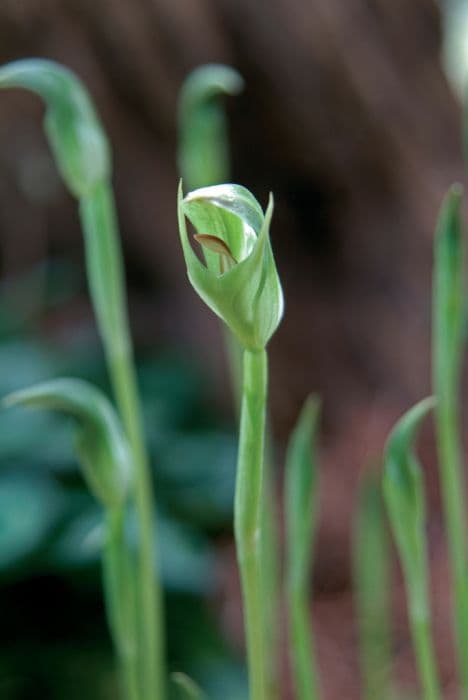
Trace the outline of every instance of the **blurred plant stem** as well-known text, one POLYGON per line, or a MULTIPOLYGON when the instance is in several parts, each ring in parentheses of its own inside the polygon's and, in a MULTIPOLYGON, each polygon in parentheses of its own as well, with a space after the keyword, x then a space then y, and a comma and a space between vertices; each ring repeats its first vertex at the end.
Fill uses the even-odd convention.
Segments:
POLYGON ((380 479, 373 470, 365 476, 360 487, 357 512, 355 517, 353 537, 353 570, 354 592, 359 629, 361 669, 364 700, 389 700, 394 697, 390 676, 390 670, 392 665, 391 650, 390 593, 391 571, 388 532, 380 486, 380 479))
POLYGON ((125 695, 128 700, 140 700, 137 648, 137 632, 135 622, 135 589, 133 573, 133 563, 125 536, 125 508, 119 508, 108 511, 106 521, 106 534, 103 553, 103 571, 106 605, 109 623, 120 663, 123 684, 125 689, 125 695))
POLYGON ((465 509, 466 505, 461 448, 459 396, 461 380, 461 364, 464 341, 464 315, 463 248, 460 217, 461 187, 453 186, 444 200, 439 217, 434 246, 433 311, 433 385, 437 403, 435 411, 440 474, 446 527, 454 593, 453 614, 462 697, 468 700, 468 562, 465 509))
POLYGON ((142 698, 161 700, 165 697, 164 657, 165 653, 161 586, 157 575, 156 550, 154 541, 155 519, 152 486, 144 437, 140 402, 138 394, 126 306, 123 267, 114 202, 111 187, 106 181, 98 184, 91 193, 80 200, 80 214, 86 241, 86 254, 89 282, 117 403, 131 448, 135 471, 135 482, 134 495, 139 526, 137 587, 138 593, 138 627, 140 631, 139 656, 142 662, 141 679, 143 690, 142 698))

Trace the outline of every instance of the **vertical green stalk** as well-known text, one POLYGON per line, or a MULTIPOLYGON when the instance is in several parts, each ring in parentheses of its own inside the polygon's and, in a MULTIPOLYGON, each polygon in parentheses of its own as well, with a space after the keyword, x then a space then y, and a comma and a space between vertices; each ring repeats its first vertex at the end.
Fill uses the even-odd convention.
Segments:
POLYGON ((318 507, 318 497, 317 480, 318 475, 317 454, 317 437, 319 402, 316 397, 310 397, 305 404, 290 440, 287 453, 285 494, 286 540, 287 565, 286 570, 286 587, 289 621, 290 649, 293 669, 293 677, 297 700, 318 700, 319 692, 309 608, 309 585, 318 507))
POLYGON ((235 534, 243 597, 250 686, 250 700, 269 700, 266 687, 265 650, 265 640, 263 630, 263 585, 261 567, 261 531, 263 476, 264 442, 267 386, 267 356, 265 350, 257 351, 244 350, 243 385, 237 475, 235 501, 235 534))
POLYGON ((415 559, 411 564, 403 562, 407 588, 410 623, 414 647, 422 685, 424 700, 442 700, 442 696, 437 671, 437 666, 435 653, 432 640, 431 619, 428 592, 428 567, 426 550, 421 546, 420 556, 415 559))
MULTIPOLYGON (((236 96, 244 87, 242 76, 235 70, 227 66, 218 64, 209 64, 198 67, 190 73, 183 85, 180 93, 178 114, 179 130, 178 164, 185 186, 190 190, 205 186, 230 181, 230 158, 227 120, 221 97, 227 95, 236 96)), ((278 641, 279 591, 278 536, 272 461, 272 449, 267 430, 264 466, 264 489, 262 523, 262 566, 265 648, 269 650, 267 655, 269 700, 273 700, 278 694, 278 641)), ((230 373, 232 390, 237 411, 240 411, 242 379, 242 348, 230 329, 223 326, 223 337, 230 373)))
POLYGON ((164 659, 164 631, 162 605, 162 593, 156 571, 156 552, 154 540, 155 519, 151 480, 143 433, 141 410, 136 381, 126 307, 122 259, 118 236, 115 209, 111 188, 107 182, 98 184, 92 191, 80 200, 80 214, 86 241, 86 254, 89 282, 118 406, 131 448, 135 471, 135 484, 134 495, 137 511, 139 531, 138 548, 138 574, 137 579, 140 640, 139 653, 142 664, 142 700, 162 700, 165 696, 164 659), (102 268, 102 260, 106 261, 106 275, 102 268))
POLYGON ((468 558, 466 533, 465 498, 460 431, 459 396, 461 380, 461 363, 463 347, 464 300, 463 269, 463 250, 459 209, 462 195, 460 186, 453 186, 444 201, 439 218, 435 239, 433 295, 433 378, 434 392, 437 399, 436 414, 436 427, 440 474, 448 544, 454 591, 454 604, 453 615, 462 697, 468 700, 468 558))
POLYGON ((371 471, 364 479, 359 492, 358 508, 354 524, 353 539, 353 567, 354 593, 359 629, 359 643, 363 692, 363 700, 388 700, 392 695, 390 676, 391 663, 390 584, 391 577, 389 545, 387 527, 379 480, 375 472, 371 471))
POLYGON ((404 415, 395 426, 389 438, 385 449, 384 464, 383 493, 402 566, 407 594, 409 617, 414 649, 423 691, 423 700, 442 700, 431 630, 431 617, 429 599, 429 576, 425 527, 426 514, 425 497, 421 468, 414 454, 413 445, 417 428, 424 417, 434 407, 434 400, 430 398, 420 402, 404 415))
POLYGON ((122 679, 125 690, 125 697, 129 700, 140 700, 136 639, 135 616, 135 593, 133 571, 133 563, 125 537, 124 527, 125 517, 124 508, 107 509, 106 518, 106 536, 103 553, 103 573, 106 605, 109 624, 119 659, 122 673, 122 679))

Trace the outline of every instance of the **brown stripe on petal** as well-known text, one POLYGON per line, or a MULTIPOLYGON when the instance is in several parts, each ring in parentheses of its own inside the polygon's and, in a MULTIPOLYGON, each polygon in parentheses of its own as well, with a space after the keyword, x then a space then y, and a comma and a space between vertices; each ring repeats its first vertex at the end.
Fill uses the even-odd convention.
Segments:
POLYGON ((195 234, 194 237, 202 246, 204 246, 211 251, 217 253, 222 256, 226 257, 230 263, 237 264, 236 260, 232 254, 230 249, 226 243, 219 237, 208 234, 195 234))

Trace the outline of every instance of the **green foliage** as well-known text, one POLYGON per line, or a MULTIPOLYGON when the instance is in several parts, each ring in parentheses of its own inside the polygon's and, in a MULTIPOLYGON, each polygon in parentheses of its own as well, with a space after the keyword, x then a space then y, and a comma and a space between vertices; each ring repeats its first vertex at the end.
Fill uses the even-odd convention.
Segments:
POLYGON ((183 673, 180 672, 176 672, 170 675, 173 683, 178 689, 178 697, 182 700, 206 700, 206 696, 195 682, 190 677, 183 673))
POLYGON ((462 190, 459 185, 454 185, 449 191, 442 206, 438 220, 434 246, 433 323, 434 379, 439 400, 451 396, 458 386, 460 379, 461 361, 464 341, 463 324, 464 315, 463 248, 460 212, 462 190))
POLYGON ((79 198, 91 192, 95 185, 110 175, 110 153, 107 140, 93 105, 83 84, 71 71, 52 61, 41 59, 26 59, 10 63, 0 68, 0 88, 25 88, 38 94, 46 103, 47 108, 44 125, 56 162, 67 185, 73 194, 79 198))
POLYGON ((290 652, 292 657, 295 686, 298 700, 311 700, 318 697, 318 683, 310 625, 309 595, 310 572, 318 509, 318 458, 317 449, 320 403, 318 397, 310 396, 305 403, 289 441, 286 460, 285 506, 287 567, 286 572, 290 638, 290 652))
POLYGON ((179 99, 179 140, 178 163, 181 176, 190 190, 223 182, 229 177, 229 153, 226 118, 221 99, 225 95, 236 95, 243 89, 243 80, 239 73, 230 67, 218 64, 207 64, 192 71, 184 82, 179 99))
POLYGON ((393 697, 390 679, 391 659, 391 613, 390 602, 391 566, 388 531, 382 496, 380 476, 372 469, 361 482, 358 503, 354 521, 353 544, 353 573, 354 595, 360 635, 359 639, 362 679, 365 700, 373 700, 378 697, 383 700, 393 697))
POLYGON ((413 444, 418 426, 429 411, 433 409, 436 401, 430 396, 417 404, 398 421, 389 438, 385 449, 383 491, 388 513, 399 551, 405 566, 412 571, 424 557, 421 550, 424 539, 425 513, 425 501, 420 467, 413 452, 413 444))
POLYGON ((439 466, 454 594, 453 614, 459 670, 464 698, 468 697, 468 559, 466 547, 466 505, 460 425, 460 406, 461 365, 464 342, 464 319, 466 307, 464 289, 464 248, 460 209, 463 189, 458 185, 453 185, 449 191, 442 205, 439 216, 434 244, 433 303, 433 380, 434 392, 437 399, 436 414, 436 429, 439 458, 439 466))
POLYGON ((414 646, 425 700, 441 700, 440 686, 432 640, 431 629, 429 595, 429 578, 425 529, 425 496, 420 466, 413 451, 413 445, 419 424, 435 404, 434 399, 430 396, 413 407, 399 420, 390 435, 385 450, 384 463, 383 491, 390 522, 403 568, 408 600, 409 614, 414 646))
POLYGON ((289 441, 286 459, 286 473, 285 496, 288 566, 288 579, 291 585, 302 587, 309 580, 313 543, 318 512, 318 457, 317 452, 318 424, 320 409, 320 402, 317 396, 310 396, 305 403, 289 441))
POLYGON ((87 382, 75 379, 56 379, 9 395, 4 401, 6 405, 22 405, 58 411, 70 416, 76 420, 77 424, 75 447, 90 489, 98 500, 108 507, 120 506, 124 502, 130 483, 131 469, 128 445, 117 417, 111 405, 101 392, 87 382))
POLYGON ((283 295, 270 244, 269 231, 273 207, 271 199, 264 216, 258 201, 244 188, 236 185, 220 185, 197 190, 189 194, 183 199, 180 187, 178 204, 180 236, 190 282, 199 295, 207 304, 230 328, 244 348, 254 351, 263 349, 279 324, 283 313, 283 295), (197 257, 189 240, 185 220, 186 215, 192 222, 198 233, 218 238, 228 247, 235 264, 224 272, 219 267, 221 256, 209 249, 206 267, 197 257))

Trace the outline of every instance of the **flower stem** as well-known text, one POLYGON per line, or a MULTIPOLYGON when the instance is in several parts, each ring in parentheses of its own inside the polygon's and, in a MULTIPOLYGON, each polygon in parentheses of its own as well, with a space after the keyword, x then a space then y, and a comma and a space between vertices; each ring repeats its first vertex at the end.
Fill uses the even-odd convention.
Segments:
POLYGON ((254 352, 245 349, 243 365, 243 384, 238 463, 235 500, 235 534, 243 597, 250 687, 250 700, 267 700, 263 616, 261 557, 261 545, 263 486, 263 463, 267 385, 267 356, 265 350, 254 352))
POLYGON ((411 574, 407 572, 408 599, 410 624, 416 658, 423 691, 423 700, 442 700, 437 670, 436 659, 432 639, 427 586, 427 561, 421 561, 414 566, 411 574))
POLYGON ((105 596, 109 624, 119 660, 125 693, 125 697, 129 700, 139 700, 139 678, 137 662, 135 603, 135 594, 132 562, 128 545, 125 540, 124 525, 124 508, 108 509, 106 520, 106 537, 103 554, 103 573, 105 596))
POLYGON ((134 468, 134 497, 137 513, 139 531, 138 544, 137 603, 138 614, 140 674, 143 700, 163 700, 165 696, 164 632, 163 625, 162 594, 157 572, 156 551, 154 539, 155 518, 151 479, 143 432, 141 409, 135 373, 127 312, 122 258, 118 234, 114 200, 109 182, 102 182, 92 192, 80 201, 80 213, 87 244, 86 248, 89 283, 118 407, 131 448, 134 468))

